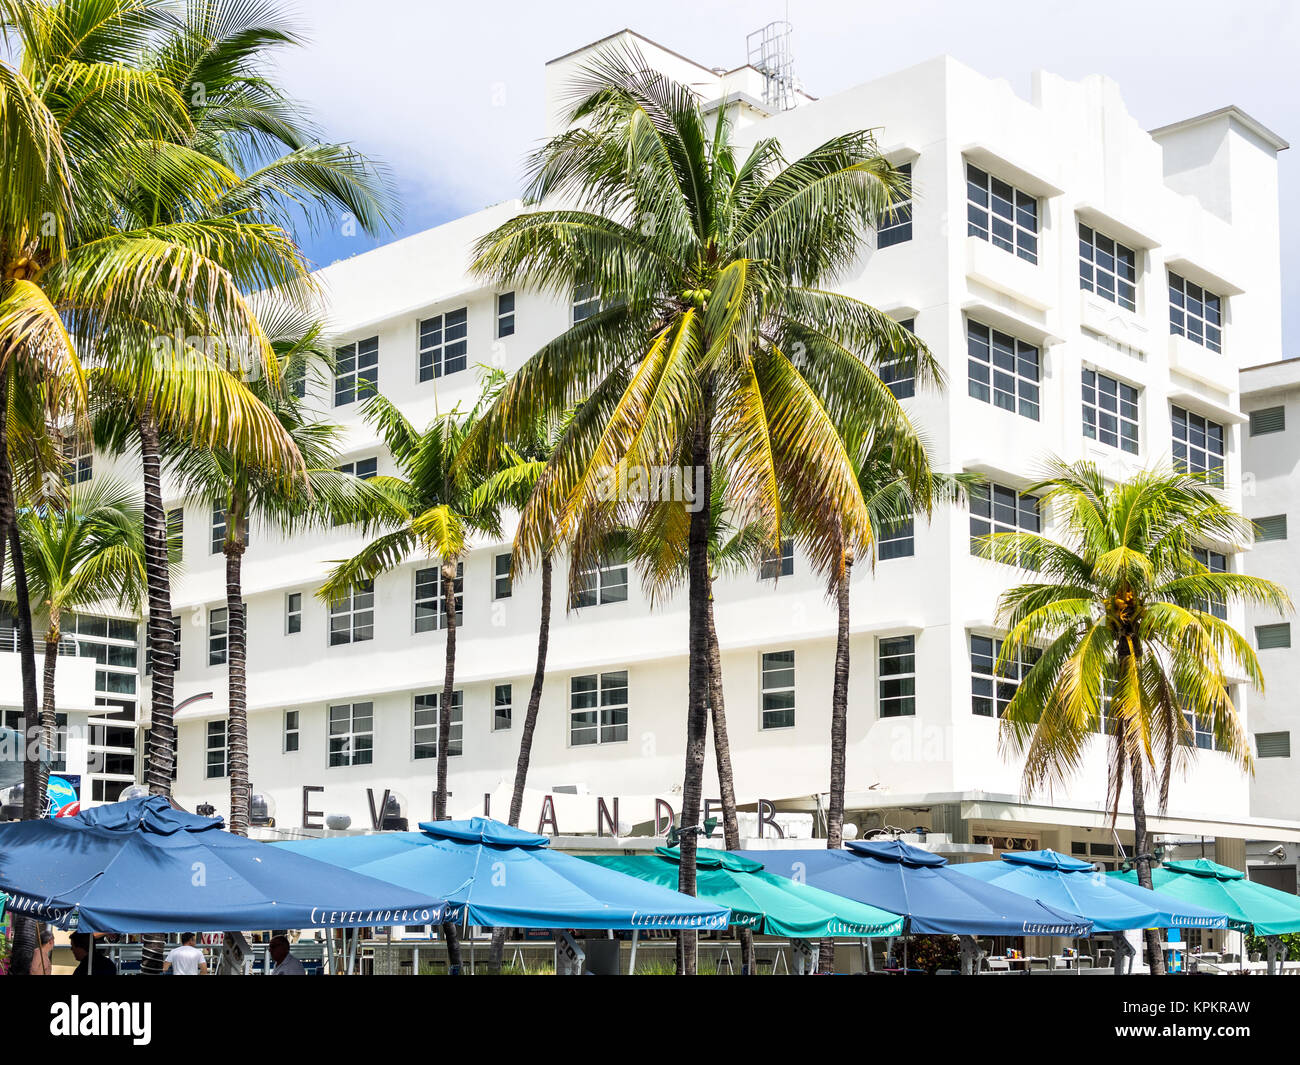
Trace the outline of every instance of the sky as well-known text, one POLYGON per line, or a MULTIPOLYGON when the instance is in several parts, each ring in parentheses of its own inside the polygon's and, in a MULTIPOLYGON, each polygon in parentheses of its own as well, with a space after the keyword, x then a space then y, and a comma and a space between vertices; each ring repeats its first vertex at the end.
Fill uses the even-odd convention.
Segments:
POLYGON ((378 239, 323 230, 304 241, 311 259, 319 266, 518 195, 523 159, 543 135, 543 68, 547 61, 626 27, 705 65, 733 68, 746 62, 746 34, 777 18, 792 22, 795 72, 813 96, 825 96, 945 52, 1028 97, 1031 71, 1042 68, 1073 79, 1100 72, 1118 81, 1129 110, 1148 129, 1234 103, 1298 147, 1280 155, 1284 355, 1300 355, 1300 100, 1296 72, 1300 30, 1300 3, 1295 0, 1089 0, 889 0, 752 0, 659 0, 654 4, 580 0, 460 2, 437 0, 312 0, 298 5, 297 18, 310 43, 277 59, 284 85, 314 112, 328 139, 350 142, 390 167, 403 212, 394 232, 378 239))

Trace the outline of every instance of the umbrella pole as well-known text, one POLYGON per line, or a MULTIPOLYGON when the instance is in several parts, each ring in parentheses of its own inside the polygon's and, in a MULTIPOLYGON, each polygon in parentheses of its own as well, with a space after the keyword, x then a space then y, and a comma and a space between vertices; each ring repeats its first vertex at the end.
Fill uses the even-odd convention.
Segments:
POLYGON ((635 970, 636 958, 639 934, 639 929, 633 928, 632 935, 630 956, 629 969, 629 975, 635 975, 635 970))

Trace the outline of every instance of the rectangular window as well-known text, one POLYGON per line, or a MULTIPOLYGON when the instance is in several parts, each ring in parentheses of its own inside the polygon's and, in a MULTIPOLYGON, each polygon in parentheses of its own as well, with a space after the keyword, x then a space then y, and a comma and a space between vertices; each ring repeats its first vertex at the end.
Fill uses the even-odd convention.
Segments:
POLYGON ((352 343, 336 349, 334 403, 336 407, 352 403, 377 391, 379 340, 377 336, 352 343))
POLYGON ((494 684, 492 731, 509 731, 512 727, 512 684, 494 684))
POLYGON ((913 202, 911 194, 912 162, 899 165, 897 169, 906 177, 907 197, 895 203, 890 208, 877 231, 877 248, 881 249, 912 240, 912 218, 913 202))
MULTIPOLYGON (((915 394, 915 369, 913 365, 884 362, 879 368, 878 375, 897 399, 910 398, 915 394)), ((898 323, 910 332, 915 332, 915 318, 910 318, 898 323)))
MULTIPOLYGON (((1228 560, 1226 554, 1198 547, 1193 547, 1191 553, 1196 560, 1212 573, 1221 573, 1228 572, 1228 560)), ((1220 619, 1227 619, 1227 609, 1226 602, 1220 599, 1206 601, 1200 600, 1197 604, 1199 608, 1220 619)))
MULTIPOLYGON (((211 554, 219 554, 223 553, 227 532, 226 510, 214 505, 211 518, 211 554)), ((249 520, 246 516, 242 521, 242 541, 246 547, 251 542, 249 520)))
POLYGON ((1136 310, 1136 253, 1131 249, 1079 222, 1080 256, 1080 287, 1132 311, 1136 310))
POLYGON ((1225 430, 1223 426, 1188 410, 1172 404, 1171 411, 1173 444, 1172 451, 1174 465, 1178 470, 1203 475, 1212 484, 1221 486, 1223 482, 1225 443, 1225 430))
POLYGON ((181 552, 183 541, 183 519, 184 511, 182 506, 166 511, 166 528, 169 545, 169 552, 177 554, 181 552))
POLYGON ((374 639, 374 599, 373 580, 366 580, 330 604, 330 618, 329 641, 330 646, 361 642, 374 639))
POLYGON ((1288 535, 1287 515, 1281 514, 1253 519, 1256 542, 1264 542, 1286 540, 1288 535))
POLYGON ((877 542, 878 559, 883 560, 914 556, 914 518, 909 517, 899 521, 883 523, 879 530, 877 542))
POLYGON ((337 467, 337 471, 364 480, 371 479, 377 476, 377 457, 367 457, 343 464, 337 467))
POLYGON ((597 313, 601 310, 601 302, 592 285, 580 285, 575 288, 572 303, 572 321, 575 325, 597 313))
POLYGON ((795 721, 795 654, 793 650, 765 653, 761 654, 761 729, 793 728, 795 721))
POLYGON ((307 367, 304 359, 296 359, 285 369, 285 378, 288 391, 292 396, 300 399, 305 398, 307 389, 307 367))
POLYGON ((507 553, 494 555, 493 600, 503 599, 512 597, 511 555, 507 553))
POLYGON ((336 767, 371 764, 373 760, 373 703, 369 701, 329 706, 328 714, 328 767, 336 767))
POLYGON ((93 474, 93 441, 73 430, 63 436, 62 447, 65 466, 64 479, 69 484, 79 484, 90 480, 93 474))
POLYGON ((1021 682, 1039 656, 1037 649, 1023 648, 1014 661, 1008 662, 1003 670, 995 672, 997 660, 1003 649, 1003 640, 972 634, 970 638, 970 657, 972 680, 972 711, 976 716, 1001 717, 1014 696, 1021 682))
POLYGON ((570 700, 570 743, 573 747, 626 741, 628 737, 628 671, 618 671, 571 677, 570 700))
POLYGON ((300 748, 300 710, 285 710, 283 717, 283 752, 288 753, 298 752, 300 748))
POLYGON ((1259 409, 1249 412, 1249 432, 1251 437, 1285 431, 1285 406, 1280 406, 1259 409))
POLYGON ((496 338, 501 339, 513 335, 515 331, 515 307, 516 303, 515 292, 497 293, 496 300, 496 338))
POLYGON ((779 552, 769 548, 765 548, 761 559, 759 576, 761 580, 774 580, 779 577, 793 575, 794 561, 793 539, 783 537, 780 542, 779 552))
POLYGON ((1289 730, 1280 732, 1260 733, 1256 734, 1257 749, 1259 758, 1289 758, 1291 754, 1290 735, 1289 730))
POLYGON ((882 718, 909 716, 915 716, 915 636, 908 636, 880 639, 878 646, 879 670, 879 713, 882 718))
POLYGON ((227 664, 228 639, 228 609, 224 607, 211 609, 208 614, 208 666, 227 664))
POLYGON ((1188 728, 1190 735, 1182 741, 1186 746, 1192 746, 1205 750, 1223 750, 1222 745, 1216 744, 1213 731, 1213 724, 1210 718, 1197 715, 1184 711, 1183 716, 1188 728))
POLYGON ((1037 347, 969 319, 967 323, 968 353, 968 394, 974 398, 1034 420, 1040 418, 1040 353, 1037 347))
POLYGON ((1041 533, 1041 519, 1039 511, 1039 498, 996 483, 988 482, 971 486, 969 493, 971 549, 973 554, 987 557, 979 539, 998 533, 1019 532, 1041 533))
POLYGON ((227 720, 212 720, 207 723, 206 746, 206 778, 211 779, 228 777, 228 739, 227 720))
MULTIPOLYGON (((418 633, 438 630, 446 627, 446 596, 440 566, 418 569, 415 574, 414 615, 414 631, 418 633)), ((454 586, 456 621, 458 629, 463 623, 463 562, 457 562, 454 586)))
POLYGON ((286 595, 286 634, 296 634, 301 632, 302 626, 302 592, 293 592, 286 595))
POLYGON ((1198 285, 1169 270, 1170 328, 1171 334, 1180 335, 1215 352, 1222 352, 1222 333, 1221 298, 1198 285))
MULTIPOLYGON (((413 759, 419 760, 437 758, 440 691, 416 694, 414 698, 413 721, 413 759)), ((463 690, 454 690, 450 712, 451 720, 447 752, 448 758, 463 755, 463 690)))
POLYGON ((628 568, 625 559, 618 557, 600 565, 580 572, 578 589, 572 605, 577 608, 627 601, 628 595, 628 568))
POLYGON ((1276 623, 1256 626, 1255 630, 1257 646, 1259 650, 1290 648, 1291 643, 1290 623, 1276 623))
POLYGON ((467 366, 467 308, 461 308, 422 320, 419 324, 419 380, 423 382, 465 370, 467 366))
POLYGON ((1083 436, 1134 454, 1139 452, 1139 423, 1138 390, 1132 386, 1102 373, 1085 367, 1082 371, 1083 436))
POLYGON ((1036 198, 968 163, 967 167, 968 219, 968 235, 976 236, 1031 263, 1037 263, 1038 231, 1038 203, 1036 198))

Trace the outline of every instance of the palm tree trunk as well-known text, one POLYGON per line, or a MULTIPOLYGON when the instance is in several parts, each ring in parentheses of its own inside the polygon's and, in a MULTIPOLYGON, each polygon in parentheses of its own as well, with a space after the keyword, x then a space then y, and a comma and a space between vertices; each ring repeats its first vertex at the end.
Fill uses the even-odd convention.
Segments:
MULTIPOLYGON (((1139 886, 1153 890, 1150 853, 1148 838, 1143 767, 1140 753, 1135 753, 1131 760, 1131 767, 1135 840, 1135 861, 1139 886)), ((1158 931, 1154 929, 1146 929, 1144 933, 1151 973, 1157 975, 1165 975, 1165 966, 1158 931)))
MULTIPOLYGON (((850 550, 841 549, 839 573, 836 580, 837 624, 837 639, 832 698, 830 776, 827 821, 827 849, 837 850, 842 846, 845 805, 847 726, 847 699, 850 668, 850 579, 853 557, 850 550)), ((833 973, 835 964, 835 940, 829 937, 820 941, 819 968, 823 973, 833 973)))
MULTIPOLYGON (((33 820, 43 816, 43 799, 40 766, 44 753, 32 751, 33 739, 38 733, 37 689, 31 614, 25 569, 16 523, 11 522, 8 529, 8 541, 12 560, 18 613, 23 703, 23 718, 24 792, 22 820, 33 820)), ((37 944, 36 921, 14 914, 14 933, 12 973, 28 974, 37 944)))
POLYGON ((234 835, 247 836, 250 795, 246 683, 246 630, 242 592, 242 558, 245 548, 240 532, 242 517, 234 506, 227 514, 227 538, 224 546, 226 565, 228 696, 228 721, 227 726, 230 790, 230 815, 228 830, 234 835))
POLYGON ((15 516, 15 503, 13 489, 13 476, 9 456, 7 427, 9 371, 7 362, 0 366, 0 578, 4 572, 5 555, 8 542, 8 533, 14 522, 15 516))
MULTIPOLYGON (((710 418, 712 407, 711 390, 706 389, 701 415, 695 429, 692 444, 692 462, 696 470, 703 470, 702 506, 690 516, 688 562, 689 637, 688 698, 686 750, 682 798, 679 891, 692 896, 696 894, 698 838, 695 829, 700 823, 703 769, 707 743, 708 710, 706 706, 710 674, 710 647, 708 633, 708 605, 711 593, 708 552, 711 517, 711 489, 710 418)), ((684 975, 696 975, 698 968, 698 932, 692 928, 679 932, 678 973, 684 975)))
MULTIPOLYGON (((143 494, 143 535, 146 559, 146 580, 149 611, 147 620, 151 659, 150 728, 144 779, 151 794, 171 797, 176 753, 176 736, 173 713, 174 700, 175 640, 172 617, 167 529, 161 486, 161 465, 159 431, 149 407, 138 420, 142 466, 143 494)), ((142 975, 162 975, 165 955, 165 938, 157 934, 142 935, 142 975)))
MULTIPOLYGON (((518 827, 521 816, 533 741, 544 683, 549 640, 552 586, 552 557, 548 554, 541 559, 541 600, 536 665, 525 718, 522 725, 519 751, 508 819, 509 826, 518 827)), ((497 928, 493 930, 489 959, 490 972, 500 973, 507 928, 497 928)))
MULTIPOLYGON (((728 851, 739 850, 740 841, 734 780, 726 719, 720 650, 715 621, 713 596, 710 589, 707 612, 707 621, 709 648, 709 691, 710 717, 723 817, 724 845, 728 851)), ((756 974, 756 965, 753 932, 748 928, 741 928, 739 933, 742 953, 742 973, 749 975, 756 974)))
MULTIPOLYGON (((436 770, 435 820, 447 819, 447 797, 448 751, 450 740, 452 703, 454 695, 456 636, 455 582, 456 572, 455 561, 444 558, 441 565, 441 573, 446 631, 446 646, 444 683, 439 702, 439 715, 436 770)), ((461 959, 458 933, 454 923, 448 922, 440 926, 447 945, 449 972, 459 975, 461 959)))
MULTIPOLYGON (((44 646, 43 685, 41 712, 41 728, 43 749, 52 758, 55 747, 57 727, 57 715, 55 697, 55 683, 60 637, 58 617, 52 615, 44 646)), ((42 796, 48 796, 48 780, 51 764, 42 758, 38 772, 40 778, 39 791, 42 796)))

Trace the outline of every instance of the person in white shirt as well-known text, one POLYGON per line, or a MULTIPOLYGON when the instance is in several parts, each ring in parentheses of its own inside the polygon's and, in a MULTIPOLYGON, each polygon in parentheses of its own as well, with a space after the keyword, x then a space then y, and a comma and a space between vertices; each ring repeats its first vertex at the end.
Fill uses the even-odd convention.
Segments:
POLYGON ((270 940, 268 948, 271 959, 276 963, 271 975, 306 975, 302 962, 291 954, 289 939, 282 935, 277 935, 270 940))
POLYGON ((207 975, 208 967, 203 952, 195 946, 195 933, 187 932, 181 935, 181 945, 169 952, 165 959, 164 972, 179 975, 207 975))

